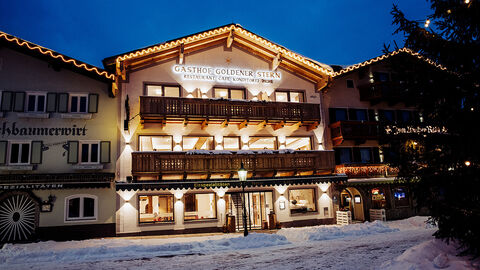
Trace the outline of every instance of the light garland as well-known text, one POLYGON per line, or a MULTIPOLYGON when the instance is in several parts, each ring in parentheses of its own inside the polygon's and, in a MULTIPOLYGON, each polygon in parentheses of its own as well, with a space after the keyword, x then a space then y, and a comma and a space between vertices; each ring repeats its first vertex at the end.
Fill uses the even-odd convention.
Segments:
POLYGON ((25 41, 13 36, 10 39, 9 35, 3 32, 0 32, 0 38, 2 38, 9 42, 15 42, 18 46, 25 47, 33 51, 38 51, 44 55, 48 55, 53 58, 62 60, 65 63, 70 63, 77 67, 85 70, 90 72, 94 72, 100 76, 104 77, 108 79, 113 80, 114 79, 114 75, 100 69, 94 66, 90 67, 86 64, 71 58, 67 60, 64 55, 58 53, 51 50, 37 45, 30 42, 25 41))
POLYGON ((428 58, 423 56, 419 53, 412 50, 408 48, 402 48, 392 52, 366 61, 361 63, 350 66, 339 71, 334 73, 333 77, 336 77, 341 75, 371 64, 384 60, 388 58, 396 55, 400 53, 407 53, 431 65, 444 71, 448 70, 447 69, 447 68, 440 64, 439 64, 432 60, 428 58))
POLYGON ((194 35, 157 45, 120 56, 116 58, 117 67, 123 61, 155 53, 167 49, 178 46, 183 43, 185 44, 208 38, 212 36, 228 33, 232 31, 243 36, 255 41, 261 45, 268 47, 274 51, 283 55, 281 56, 287 56, 308 66, 309 67, 321 72, 328 76, 333 76, 334 72, 331 68, 322 66, 310 60, 305 57, 295 53, 269 41, 248 31, 237 25, 230 25, 194 35))

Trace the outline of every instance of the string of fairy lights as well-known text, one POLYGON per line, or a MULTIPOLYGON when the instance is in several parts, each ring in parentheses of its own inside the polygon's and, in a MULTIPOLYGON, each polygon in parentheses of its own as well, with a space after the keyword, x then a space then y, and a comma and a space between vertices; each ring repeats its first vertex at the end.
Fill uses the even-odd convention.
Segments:
POLYGON ((94 72, 100 76, 104 77, 108 79, 113 80, 115 76, 114 75, 93 66, 89 66, 74 59, 70 58, 68 59, 63 55, 46 48, 37 45, 20 39, 16 37, 7 34, 3 32, 0 32, 0 38, 2 38, 9 42, 14 42, 19 46, 28 48, 28 49, 33 51, 37 51, 44 55, 48 55, 55 59, 59 59, 65 63, 72 64, 77 67, 85 70, 90 72, 94 72))
POLYGON ((334 74, 333 70, 328 66, 323 66, 310 60, 305 57, 284 48, 250 32, 237 25, 230 25, 224 27, 218 28, 190 36, 175 40, 170 42, 157 45, 120 56, 116 58, 116 63, 118 67, 122 61, 123 61, 155 53, 185 44, 227 33, 234 32, 238 35, 241 35, 274 51, 281 54, 284 57, 289 57, 326 75, 331 76, 334 74))

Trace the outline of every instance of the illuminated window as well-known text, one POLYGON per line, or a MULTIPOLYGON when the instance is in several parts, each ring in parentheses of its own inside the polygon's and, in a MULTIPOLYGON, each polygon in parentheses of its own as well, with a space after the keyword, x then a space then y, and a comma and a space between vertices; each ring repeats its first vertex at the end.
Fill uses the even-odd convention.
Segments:
POLYGON ((173 195, 170 194, 166 195, 142 195, 138 196, 140 202, 138 203, 140 215, 139 220, 140 223, 151 223, 170 222, 174 222, 174 215, 173 211, 174 207, 174 199, 173 195))
POLYGON ((302 150, 311 150, 311 141, 310 137, 286 137, 286 147, 287 149, 302 150))
POLYGON ((65 216, 67 221, 84 220, 97 220, 97 197, 92 195, 73 195, 65 198, 65 216))
POLYGON ((395 207, 405 207, 409 206, 409 202, 408 193, 405 187, 399 187, 397 188, 393 188, 393 193, 394 197, 395 207))
POLYGON ((214 88, 213 90, 215 99, 216 98, 232 99, 237 100, 244 100, 245 98, 245 90, 243 89, 220 88, 214 88))
POLYGON ((275 150, 277 145, 276 141, 276 137, 249 137, 248 145, 250 150, 275 150))
POLYGON ((184 136, 183 139, 182 146, 184 151, 191 150, 213 150, 213 137, 196 137, 184 136))
POLYGON ((184 212, 185 210, 184 217, 185 220, 197 220, 212 219, 216 219, 216 197, 215 193, 210 193, 206 194, 184 194, 184 206, 185 204, 184 212))
POLYGON ((388 207, 386 194, 384 189, 382 188, 374 188, 371 190, 372 200, 372 208, 375 209, 384 209, 388 207))
POLYGON ((308 189, 289 189, 289 204, 291 214, 298 213, 317 212, 316 208, 315 189, 312 188, 308 189))
POLYGON ((142 151, 172 151, 172 136, 139 136, 140 145, 139 146, 139 150, 142 151))
POLYGON ((46 100, 46 93, 28 93, 27 96, 27 112, 31 112, 40 113, 45 112, 46 100))
POLYGON ((229 150, 233 151, 240 150, 240 137, 223 137, 223 149, 225 150, 229 150))
POLYGON ((275 94, 277 103, 278 102, 296 102, 296 103, 300 102, 304 102, 304 93, 299 91, 276 91, 275 94))
POLYGON ((174 97, 180 97, 180 86, 176 86, 158 85, 146 85, 146 92, 147 96, 155 96, 174 97))

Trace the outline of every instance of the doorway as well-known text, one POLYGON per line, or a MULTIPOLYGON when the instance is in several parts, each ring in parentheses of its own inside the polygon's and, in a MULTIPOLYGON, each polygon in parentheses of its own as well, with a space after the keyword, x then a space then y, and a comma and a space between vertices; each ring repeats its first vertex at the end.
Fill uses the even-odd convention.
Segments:
POLYGON ((363 204, 363 199, 360 192, 356 188, 350 187, 342 190, 340 194, 340 209, 343 211, 350 211, 352 214, 352 220, 361 221, 365 221, 364 209, 363 204))
MULTIPOLYGON (((269 227, 269 214, 274 211, 273 202, 273 193, 270 191, 261 191, 257 192, 245 192, 245 199, 246 217, 247 227, 249 230, 260 229, 265 229, 269 227)), ((225 195, 226 207, 226 213, 232 216, 235 216, 237 231, 243 230, 243 199, 242 192, 236 192, 234 193, 228 193, 225 195)))

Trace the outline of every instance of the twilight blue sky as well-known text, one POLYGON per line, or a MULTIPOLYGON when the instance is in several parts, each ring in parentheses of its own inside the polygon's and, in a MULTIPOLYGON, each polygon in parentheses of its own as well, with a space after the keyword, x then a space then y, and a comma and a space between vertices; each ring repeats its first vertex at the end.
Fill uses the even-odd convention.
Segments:
POLYGON ((392 25, 391 8, 393 3, 397 3, 410 19, 424 19, 430 12, 428 3, 423 0, 343 0, 249 1, 189 1, 185 0, 169 1, 82 0, 78 1, 60 0, 0 0, 0 30, 94 65, 102 67, 101 60, 107 57, 234 22, 253 32, 303 55, 327 64, 335 64, 348 65, 364 61, 382 54, 383 43, 391 43, 394 39, 401 46, 402 37, 392 35, 395 29, 392 25))

